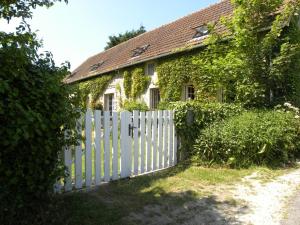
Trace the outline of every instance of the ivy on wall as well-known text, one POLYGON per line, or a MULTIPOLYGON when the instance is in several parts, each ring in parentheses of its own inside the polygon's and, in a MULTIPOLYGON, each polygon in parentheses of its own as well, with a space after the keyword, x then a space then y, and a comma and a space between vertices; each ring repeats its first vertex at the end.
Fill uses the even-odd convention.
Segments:
POLYGON ((123 77, 124 81, 124 89, 126 97, 127 98, 129 98, 131 94, 132 81, 131 77, 131 73, 128 71, 124 71, 123 77))
POLYGON ((87 106, 87 102, 90 96, 91 99, 90 100, 92 105, 93 105, 97 102, 108 86, 111 81, 112 81, 114 76, 111 74, 107 74, 109 75, 104 75, 87 81, 81 82, 78 85, 79 90, 81 99, 82 106, 85 107, 87 106))
POLYGON ((140 67, 136 67, 136 68, 131 69, 124 72, 123 76, 124 80, 124 88, 126 97, 132 99, 136 99, 142 95, 147 89, 150 83, 151 78, 150 77, 145 75, 144 68, 140 67))
POLYGON ((217 90, 220 85, 217 77, 211 76, 210 65, 211 55, 208 55, 208 51, 204 49, 199 49, 197 50, 191 50, 185 53, 175 55, 159 61, 157 66, 158 82, 162 99, 167 102, 173 101, 177 101, 181 100, 182 93, 182 89, 185 84, 192 84, 195 88, 196 94, 195 98, 202 101, 205 100, 215 101, 217 98, 217 90))
POLYGON ((229 18, 223 18, 222 23, 230 32, 230 36, 221 34, 212 33, 211 38, 208 42, 209 49, 216 49, 222 47, 224 39, 227 39, 227 44, 228 48, 223 52, 216 52, 213 58, 213 62, 211 68, 212 75, 220 78, 224 77, 224 80, 220 79, 222 85, 226 87, 230 86, 231 98, 233 101, 242 103, 246 106, 251 107, 271 107, 282 102, 289 101, 299 105, 299 90, 298 88, 300 80, 300 32, 298 23, 299 19, 300 1, 268 0, 233 0, 234 10, 233 16, 229 18), (274 12, 279 12, 275 16, 274 12))
POLYGON ((283 4, 283 0, 269 0, 265 1, 259 0, 236 0, 232 2, 235 7, 233 17, 221 19, 221 23, 231 32, 219 35, 212 25, 210 38, 205 42, 206 46, 197 50, 191 50, 187 47, 185 52, 159 60, 157 68, 161 96, 165 102, 181 100, 182 86, 188 83, 193 84, 196 91, 196 99, 202 101, 213 101, 217 99, 217 91, 222 88, 225 101, 241 103, 250 107, 257 107, 272 106, 289 100, 298 106, 300 102, 300 40, 299 17, 297 12, 300 7, 300 1, 290 1, 289 4, 285 4, 281 12, 270 20, 270 14, 275 11, 283 4), (256 14, 261 16, 252 17, 256 14))
MULTIPOLYGON (((115 77, 113 73, 102 75, 102 76, 78 83, 77 85, 80 93, 81 102, 83 107, 87 107, 88 100, 90 100, 90 106, 98 105, 99 104, 98 100, 103 94, 107 88, 109 84, 115 77)), ((140 65, 139 67, 135 67, 124 71, 123 75, 124 81, 124 89, 126 97, 134 100, 141 96, 147 89, 150 83, 151 78, 145 75, 144 70, 140 65)), ((116 87, 119 96, 120 106, 121 108, 123 101, 121 97, 121 88, 119 84, 116 87)), ((97 106, 98 109, 101 106, 97 106)))
MULTIPOLYGON (((297 11, 300 7, 300 0, 292 1, 285 5, 281 13, 270 20, 270 14, 283 4, 283 0, 232 0, 235 8, 232 18, 222 18, 220 22, 226 27, 229 32, 220 34, 214 28, 215 24, 210 25, 210 36, 202 48, 192 49, 188 45, 184 52, 179 53, 157 60, 156 70, 158 75, 158 84, 163 102, 181 101, 183 85, 190 84, 194 86, 196 100, 206 102, 217 101, 217 91, 222 90, 223 100, 228 103, 235 102, 251 107, 262 107, 275 105, 289 100, 296 105, 300 105, 300 39, 299 18, 297 11), (286 21, 290 21, 289 26, 285 26, 286 21), (257 13, 258 17, 252 17, 257 13)), ((135 100, 147 90, 150 82, 150 76, 145 76, 143 64, 125 69, 123 74, 125 95, 127 99, 135 100)), ((108 75, 80 84, 80 88, 86 97, 91 92, 92 101, 98 99, 114 76, 108 75)))

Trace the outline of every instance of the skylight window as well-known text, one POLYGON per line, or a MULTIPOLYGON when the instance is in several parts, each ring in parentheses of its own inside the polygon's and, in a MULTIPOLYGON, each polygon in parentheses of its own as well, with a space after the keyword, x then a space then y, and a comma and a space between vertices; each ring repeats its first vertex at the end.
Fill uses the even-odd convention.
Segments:
POLYGON ((133 54, 132 53, 132 57, 136 57, 141 55, 142 54, 149 48, 150 44, 146 45, 139 47, 135 48, 137 49, 132 50, 133 54))
POLYGON ((193 38, 198 38, 206 36, 209 34, 209 30, 207 26, 208 25, 204 25, 194 28, 196 32, 196 33, 193 38))
POLYGON ((90 71, 94 71, 100 68, 104 63, 104 61, 100 61, 100 62, 95 64, 90 67, 90 71))

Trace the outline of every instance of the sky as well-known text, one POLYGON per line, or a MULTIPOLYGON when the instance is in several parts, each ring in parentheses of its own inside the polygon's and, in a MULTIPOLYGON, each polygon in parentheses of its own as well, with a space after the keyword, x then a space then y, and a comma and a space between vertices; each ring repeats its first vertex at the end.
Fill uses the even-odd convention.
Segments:
MULTIPOLYGON (((52 52, 57 66, 68 60, 71 64, 71 70, 75 69, 88 58, 100 52, 102 52, 110 35, 116 35, 124 32, 128 30, 137 29, 143 24, 148 32, 153 29, 168 23, 220 1, 221 0, 130 0, 69 0, 69 4, 61 3, 56 3, 52 8, 38 8, 33 11, 33 19, 29 21, 32 30, 37 32, 39 38, 43 40, 44 46, 42 50, 52 52)), ((10 24, 0 19, 0 30, 8 31, 12 31, 18 22, 13 20, 10 24)))

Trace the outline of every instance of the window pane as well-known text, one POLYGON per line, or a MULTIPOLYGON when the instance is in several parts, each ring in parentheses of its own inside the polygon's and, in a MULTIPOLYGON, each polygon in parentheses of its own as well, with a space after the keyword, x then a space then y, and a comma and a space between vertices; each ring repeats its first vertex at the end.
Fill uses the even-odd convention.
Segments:
POLYGON ((208 35, 209 33, 208 27, 205 25, 195 28, 196 32, 196 33, 193 38, 197 38, 208 35))
POLYGON ((150 89, 150 108, 153 109, 157 109, 158 105, 160 101, 160 93, 158 88, 153 88, 155 89, 150 89))
POLYGON ((194 100, 195 98, 195 90, 193 86, 187 86, 186 89, 186 96, 187 100, 194 100))
POLYGON ((155 65, 153 64, 148 64, 147 69, 148 76, 149 75, 154 75, 155 69, 155 65))

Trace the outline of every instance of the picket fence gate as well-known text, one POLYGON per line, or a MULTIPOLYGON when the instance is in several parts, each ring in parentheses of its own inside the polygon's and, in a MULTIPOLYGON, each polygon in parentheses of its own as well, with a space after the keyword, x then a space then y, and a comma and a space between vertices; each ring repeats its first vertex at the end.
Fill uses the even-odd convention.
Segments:
POLYGON ((58 182, 55 186, 55 191, 70 191, 74 189, 81 189, 85 187, 97 186, 104 182, 153 172, 176 165, 177 161, 177 140, 174 123, 174 112, 170 110, 141 112, 137 111, 130 112, 126 111, 122 112, 113 112, 101 111, 88 109, 78 122, 77 127, 79 134, 82 134, 84 138, 77 146, 65 147, 64 152, 64 162, 69 174, 65 179, 58 182))

